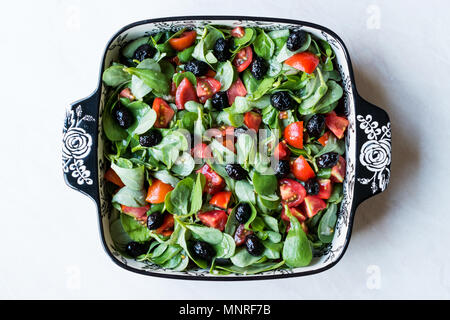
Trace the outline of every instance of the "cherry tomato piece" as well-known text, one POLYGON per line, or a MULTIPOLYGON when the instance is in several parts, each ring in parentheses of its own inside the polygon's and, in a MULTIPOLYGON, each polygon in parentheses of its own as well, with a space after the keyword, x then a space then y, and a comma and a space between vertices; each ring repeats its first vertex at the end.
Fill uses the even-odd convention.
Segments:
POLYGON ((156 112, 157 116, 157 118, 154 124, 154 127, 159 128, 166 128, 172 119, 175 113, 175 111, 161 98, 155 98, 153 102, 152 109, 156 112))
POLYGON ((178 51, 181 51, 191 46, 195 41, 197 35, 196 31, 185 31, 178 37, 170 39, 169 42, 170 46, 174 49, 178 51))
POLYGON ((294 180, 290 179, 283 179, 279 181, 280 194, 282 199, 282 204, 286 204, 290 207, 295 207, 302 203, 307 193, 304 187, 298 182, 294 180))

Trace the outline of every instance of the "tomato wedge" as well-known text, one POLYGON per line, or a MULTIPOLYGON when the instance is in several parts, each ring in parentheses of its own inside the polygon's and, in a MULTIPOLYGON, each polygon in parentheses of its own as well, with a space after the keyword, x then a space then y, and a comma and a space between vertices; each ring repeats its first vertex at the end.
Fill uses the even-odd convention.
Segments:
POLYGON ((226 185, 224 180, 221 176, 211 169, 209 165, 208 164, 204 164, 200 169, 195 172, 197 173, 201 173, 205 176, 206 180, 205 189, 203 190, 207 192, 207 193, 212 195, 222 190, 225 186, 226 185))
POLYGON ((302 203, 307 193, 304 187, 298 182, 294 180, 290 179, 281 179, 279 182, 280 193, 282 200, 282 204, 286 204, 290 207, 295 207, 302 203))
POLYGON ((319 58, 314 54, 310 52, 300 52, 302 53, 298 53, 287 59, 284 63, 294 68, 305 72, 309 74, 313 72, 315 70, 319 63, 319 58))
POLYGON ((236 230, 234 235, 234 239, 236 246, 240 246, 244 244, 245 242, 246 236, 250 234, 254 234, 252 230, 248 230, 246 229, 244 224, 240 224, 236 230))
POLYGON ((179 37, 170 39, 169 42, 172 48, 178 51, 181 51, 191 46, 195 41, 197 35, 196 31, 184 31, 179 37))
POLYGON ((236 97, 239 96, 245 96, 247 95, 247 91, 244 85, 239 77, 237 79, 231 86, 227 91, 228 100, 230 105, 231 106, 234 102, 236 97))
POLYGON ((130 207, 122 205, 121 204, 121 208, 122 212, 128 215, 133 217, 137 220, 141 222, 145 222, 147 219, 147 212, 150 208, 150 206, 148 205, 141 207, 130 207))
POLYGON ((340 183, 344 181, 346 170, 346 160, 341 156, 339 156, 339 159, 337 164, 332 168, 331 173, 331 180, 334 182, 338 182, 340 183))
POLYGON ((235 144, 234 127, 230 126, 228 126, 221 130, 223 139, 222 141, 222 145, 224 146, 234 153, 235 153, 235 144))
POLYGON ((242 38, 245 34, 245 29, 242 27, 236 27, 231 30, 231 35, 234 37, 238 38, 242 38))
POLYGON ((289 148, 287 146, 285 141, 283 140, 284 141, 280 141, 278 145, 276 147, 274 151, 274 157, 278 159, 279 160, 284 160, 288 158, 291 152, 289 148))
POLYGON ((300 180, 305 182, 310 179, 315 177, 315 174, 313 170, 309 164, 304 157, 300 155, 292 164, 291 162, 291 170, 295 177, 300 180))
POLYGON ((221 210, 214 210, 207 212, 203 213, 199 213, 197 216, 204 225, 223 231, 225 227, 228 217, 228 216, 225 211, 221 210))
POLYGON ((207 159, 212 158, 211 150, 210 150, 209 146, 204 143, 199 143, 192 149, 191 153, 194 159, 207 159))
POLYGON ((258 130, 262 121, 262 117, 261 114, 251 111, 250 112, 246 112, 244 116, 244 123, 248 128, 258 132, 258 130))
POLYGON ((163 223, 160 227, 155 230, 155 233, 160 234, 164 236, 170 236, 173 232, 174 223, 174 219, 172 214, 166 213, 164 219, 163 223))
POLYGON ((115 171, 111 168, 109 168, 106 172, 104 176, 105 180, 106 180, 120 187, 126 186, 124 184, 120 178, 115 171))
POLYGON ((210 199, 209 203, 214 206, 224 209, 227 209, 232 194, 231 191, 223 191, 218 193, 217 193, 210 199))
POLYGON ((149 186, 147 194, 146 201, 153 204, 163 203, 165 199, 166 194, 172 190, 175 189, 170 185, 162 182, 162 181, 156 179, 154 180, 153 180, 151 185, 149 186))
POLYGON ((325 119, 326 126, 331 130, 338 139, 342 139, 344 136, 345 131, 349 123, 349 122, 346 118, 335 115, 337 114, 333 111, 328 114, 327 115, 325 119))
POLYGON ((186 78, 183 78, 176 91, 175 100, 176 105, 178 110, 184 110, 184 104, 188 101, 194 101, 198 102, 198 100, 195 89, 191 82, 186 78))
POLYGON ((324 201, 317 196, 313 196, 309 195, 311 196, 306 196, 304 200, 305 210, 308 217, 308 218, 312 218, 315 215, 321 210, 325 209, 327 205, 326 205, 325 201, 324 201))
POLYGON ((211 98, 213 94, 214 94, 219 91, 221 87, 221 82, 213 78, 207 77, 197 78, 197 85, 196 92, 200 102, 205 103, 207 99, 211 98))
POLYGON ((249 46, 240 50, 236 55, 232 63, 236 68, 238 72, 242 72, 243 71, 251 64, 253 57, 253 52, 250 46, 249 46))
POLYGON ((172 119, 175 113, 175 111, 161 98, 155 98, 153 102, 152 109, 156 112, 157 116, 157 119, 154 124, 154 127, 159 128, 166 128, 172 119))
POLYGON ((328 132, 327 130, 318 140, 319 143, 323 146, 325 146, 328 141, 330 134, 329 130, 328 132))
POLYGON ((284 136, 288 144, 294 147, 299 149, 303 149, 303 121, 299 121, 292 123, 287 126, 284 131, 284 136))
POLYGON ((135 97, 131 92, 130 88, 126 88, 122 90, 119 94, 120 97, 123 97, 129 99, 131 101, 135 100, 135 97))
POLYGON ((332 191, 332 183, 330 179, 320 179, 318 180, 319 186, 319 191, 317 195, 317 197, 321 198, 322 199, 329 199, 331 195, 332 191))
MULTIPOLYGON (((296 217, 299 222, 302 222, 306 220, 306 219, 305 215, 301 212, 299 208, 291 207, 289 209, 291 214, 295 217, 296 217)), ((285 207, 283 205, 281 213, 281 219, 288 222, 290 221, 290 219, 286 213, 285 207)))

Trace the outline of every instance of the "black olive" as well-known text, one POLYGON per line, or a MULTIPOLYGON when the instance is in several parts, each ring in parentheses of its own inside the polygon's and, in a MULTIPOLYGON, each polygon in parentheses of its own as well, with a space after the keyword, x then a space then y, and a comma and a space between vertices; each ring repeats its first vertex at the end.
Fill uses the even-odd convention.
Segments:
POLYGON ((216 253, 214 249, 209 243, 202 241, 195 241, 192 247, 193 250, 195 255, 200 258, 209 261, 216 255, 216 253))
POLYGON ((115 118, 118 124, 121 128, 126 129, 130 127, 133 123, 134 119, 133 115, 130 110, 129 110, 119 102, 118 105, 114 109, 115 118))
POLYGON ((305 182, 305 186, 306 192, 310 195, 317 195, 319 192, 320 186, 318 182, 315 178, 311 178, 305 182))
POLYGON ((225 108, 229 107, 228 95, 227 95, 226 91, 219 91, 213 95, 211 100, 212 104, 213 107, 217 110, 221 110, 225 108))
POLYGON ((197 77, 205 75, 208 72, 209 68, 208 64, 205 63, 205 62, 197 60, 194 60, 187 62, 184 68, 184 70, 188 72, 192 72, 197 77))
POLYGON ((318 167, 321 168, 331 168, 336 165, 339 159, 339 154, 335 152, 328 152, 330 153, 326 153, 318 157, 316 161, 318 167))
POLYGON ((279 160, 278 164, 275 171, 275 176, 279 179, 286 177, 290 172, 290 162, 287 160, 279 160))
POLYGON ((286 43, 287 49, 291 51, 295 51, 301 48, 305 43, 307 39, 307 34, 305 31, 299 30, 301 31, 296 31, 291 33, 288 38, 286 43))
POLYGON ((297 105, 295 101, 290 95, 287 91, 278 91, 280 92, 276 92, 271 95, 271 105, 275 108, 281 111, 285 111, 293 108, 297 105))
POLYGON ((133 59, 141 61, 148 58, 152 58, 155 54, 156 52, 155 48, 148 44, 143 44, 136 49, 133 55, 133 59))
POLYGON ((228 60, 231 56, 230 48, 230 44, 229 41, 223 38, 219 38, 216 42, 213 49, 214 53, 214 55, 217 59, 219 61, 223 62, 228 60))
POLYGON ((139 137, 139 141, 140 145, 146 147, 150 147, 154 146, 158 144, 162 141, 162 136, 161 132, 155 129, 152 129, 139 137))
POLYGON ((325 116, 321 114, 314 114, 309 120, 307 123, 306 128, 308 135, 311 137, 319 138, 325 126, 325 116))
POLYGON ((236 219, 240 224, 244 224, 250 219, 252 212, 250 205, 247 203, 240 203, 237 207, 235 211, 235 217, 236 219))
POLYGON ((147 253, 149 247, 148 244, 144 243, 140 243, 133 241, 132 241, 128 243, 125 250, 128 255, 134 258, 138 257, 140 255, 147 253))
POLYGON ((256 56, 253 60, 250 67, 251 67, 251 72, 255 79, 260 80, 262 79, 267 72, 269 67, 268 66, 268 65, 264 59, 258 56, 256 56))
POLYGON ((159 212, 155 212, 151 214, 150 214, 147 219, 147 227, 149 230, 153 230, 157 229, 163 225, 165 215, 159 212))
POLYGON ((247 250, 251 255, 255 256, 259 256, 263 253, 265 248, 261 241, 259 239, 255 234, 250 234, 246 236, 246 238, 245 242, 247 250))
POLYGON ((241 165, 237 164, 227 164, 225 168, 227 173, 229 176, 231 178, 235 180, 242 180, 246 178, 247 176, 247 172, 241 165))

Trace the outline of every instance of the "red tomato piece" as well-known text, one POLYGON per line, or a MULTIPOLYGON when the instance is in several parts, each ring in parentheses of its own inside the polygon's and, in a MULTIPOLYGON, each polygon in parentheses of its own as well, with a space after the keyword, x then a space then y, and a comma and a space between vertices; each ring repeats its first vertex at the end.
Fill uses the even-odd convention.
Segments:
POLYGON ((299 149, 303 149, 303 121, 299 121, 292 123, 287 126, 284 131, 284 136, 288 144, 294 147, 299 149))
POLYGON ((335 115, 337 114, 333 111, 328 114, 327 115, 325 119, 326 126, 331 130, 338 139, 342 139, 344 136, 345 131, 349 123, 349 122, 346 118, 335 115))
POLYGON ((206 77, 213 78, 216 76, 216 72, 212 69, 209 69, 206 74, 206 77))
POLYGON ((106 180, 120 187, 126 186, 124 184, 120 178, 115 171, 111 168, 109 168, 106 172, 104 176, 105 180, 106 180))
POLYGON ((325 209, 327 205, 326 205, 325 201, 324 201, 317 196, 312 196, 310 195, 305 197, 304 201, 305 207, 305 211, 308 217, 308 218, 312 218, 315 215, 321 210, 325 209))
POLYGON ((300 52, 302 53, 298 53, 287 59, 284 63, 292 67, 305 72, 309 74, 313 72, 314 72, 319 63, 319 58, 314 54, 310 52, 300 52))
POLYGON ((196 92, 199 99, 201 103, 205 103, 207 99, 211 98, 213 94, 214 94, 219 91, 221 87, 221 82, 213 78, 206 77, 202 77, 197 79, 197 87, 196 92))
POLYGON ((239 77, 237 79, 231 86, 227 91, 228 100, 230 105, 231 106, 234 102, 236 97, 239 96, 245 96, 247 95, 247 91, 244 85, 239 77))
POLYGON ((164 236, 170 236, 173 232, 174 223, 174 219, 172 214, 167 213, 164 218, 163 224, 158 228, 155 231, 155 233, 160 234, 164 236))
POLYGON ((331 173, 331 180, 334 182, 339 182, 339 183, 343 182, 345 177, 346 171, 346 160, 341 156, 339 156, 339 159, 337 164, 332 168, 331 173))
POLYGON ((197 216, 203 224, 209 227, 215 228, 221 231, 223 231, 225 227, 228 217, 228 216, 225 211, 221 210, 215 210, 203 213, 199 213, 197 216))
POLYGON ((174 189, 171 185, 162 182, 162 181, 156 179, 154 180, 153 180, 151 185, 149 186, 147 194, 146 201, 153 204, 163 203, 167 194, 168 193, 174 189))
POLYGON ((166 128, 172 119, 175 113, 175 111, 161 98, 155 98, 152 107, 155 111, 157 115, 157 119, 154 124, 154 127, 159 128, 166 128))
POLYGON ((186 78, 183 78, 176 91, 175 100, 176 105, 178 110, 183 110, 184 108, 184 104, 188 101, 194 101, 198 102, 198 100, 195 89, 191 82, 186 78))
POLYGON ((244 116, 244 123, 249 129, 253 129, 254 131, 258 132, 258 130, 262 121, 262 117, 261 114, 251 111, 250 112, 246 112, 244 116))
POLYGON ((224 189, 225 185, 226 185, 224 180, 221 176, 211 169, 209 165, 205 163, 205 165, 195 172, 200 173, 202 173, 205 177, 206 179, 205 190, 207 193, 212 195, 224 189))
POLYGON ((242 72, 251 64, 253 57, 253 52, 250 46, 249 46, 240 50, 236 55, 233 61, 233 65, 236 67, 238 72, 242 72))
POLYGON ((306 195, 306 191, 304 187, 298 182, 294 180, 290 179, 283 179, 279 181, 280 194, 282 199, 282 204, 286 204, 290 207, 295 207, 302 203, 306 195))
POLYGON ((210 199, 209 203, 214 206, 224 209, 227 209, 232 194, 231 191, 222 191, 218 193, 217 193, 210 199))
POLYGON ((212 157, 211 151, 209 147, 204 143, 198 143, 191 151, 191 153, 194 159, 207 159, 212 157))
POLYGON ((141 222, 146 222, 147 218, 147 212, 150 208, 150 206, 148 205, 141 207, 132 207, 121 205, 121 208, 122 212, 128 215, 133 217, 137 220, 141 222))
POLYGON ((329 199, 331 195, 332 191, 332 183, 330 179, 320 179, 318 180, 319 186, 319 191, 317 195, 317 197, 321 198, 322 199, 329 199))
MULTIPOLYGON (((305 215, 301 212, 299 208, 291 207, 289 209, 291 214, 295 217, 296 217, 299 222, 302 222, 306 220, 306 219, 305 215)), ((284 205, 282 208, 281 215, 281 219, 285 221, 289 222, 290 220, 286 212, 284 205)))
POLYGON ((197 35, 196 31, 184 31, 179 37, 170 39, 169 42, 172 48, 178 51, 181 51, 191 46, 195 41, 197 35))
POLYGON ((242 27, 236 27, 231 30, 231 35, 234 37, 238 38, 242 38, 245 34, 245 29, 242 27))
POLYGON ((328 132, 327 130, 318 140, 319 143, 323 146, 325 146, 328 141, 330 134, 329 130, 328 132))
POLYGON ((129 99, 131 101, 135 100, 135 97, 131 92, 130 88, 126 88, 122 90, 119 94, 120 97, 123 97, 129 99))
POLYGON ((291 162, 291 170, 295 177, 300 180, 305 182, 311 178, 315 177, 315 174, 313 170, 309 164, 304 157, 300 155, 292 164, 291 162))
POLYGON ((291 152, 289 148, 287 146, 285 141, 283 140, 284 141, 280 141, 278 145, 276 147, 274 151, 274 157, 278 159, 279 160, 284 160, 288 158, 291 152))
POLYGON ((223 146, 227 147, 228 149, 234 153, 235 153, 235 144, 234 127, 230 126, 227 127, 221 130, 223 139, 222 142, 223 146))
POLYGON ((245 225, 244 224, 240 224, 236 230, 234 235, 234 239, 236 246, 240 246, 244 244, 247 235, 253 234, 253 232, 254 231, 245 229, 245 225))

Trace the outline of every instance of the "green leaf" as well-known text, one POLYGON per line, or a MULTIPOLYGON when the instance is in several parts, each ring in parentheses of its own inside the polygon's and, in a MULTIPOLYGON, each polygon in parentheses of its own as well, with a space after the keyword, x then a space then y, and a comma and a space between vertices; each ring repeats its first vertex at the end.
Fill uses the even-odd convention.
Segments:
POLYGON ((198 236, 201 240, 211 244, 216 245, 222 242, 223 235, 221 231, 217 229, 199 225, 189 224, 185 226, 192 231, 191 232, 198 236))
POLYGON ((256 38, 253 44, 253 48, 254 48, 256 54, 266 60, 270 59, 274 53, 275 49, 275 44, 271 38, 270 38, 262 29, 256 38))
POLYGON ((331 243, 333 239, 334 233, 334 229, 337 219, 337 208, 336 204, 332 203, 331 203, 323 215, 320 221, 318 228, 317 233, 319 240, 323 242, 324 243, 331 243))
POLYGON ((216 266, 217 269, 223 270, 234 273, 241 274, 250 275, 277 269, 283 266, 286 263, 283 261, 279 262, 268 262, 255 264, 245 267, 239 267, 235 265, 225 266, 216 266))
POLYGON ((195 48, 195 46, 192 46, 187 48, 182 51, 178 52, 177 55, 179 59, 182 63, 185 63, 191 60, 192 54, 195 48))
POLYGON ((307 50, 309 47, 311 43, 311 37, 308 33, 307 35, 307 39, 303 45, 298 50, 294 51, 290 51, 287 47, 286 43, 285 43, 276 57, 276 58, 278 62, 282 62, 288 59, 297 53, 299 53, 307 50))
POLYGON ((136 190, 140 190, 143 188, 144 178, 144 167, 140 166, 136 168, 124 168, 120 167, 114 163, 113 164, 112 162, 111 167, 120 178, 125 185, 130 188, 136 190))
POLYGON ((139 48, 142 45, 147 44, 151 44, 151 38, 149 37, 142 37, 129 42, 121 51, 122 55, 127 58, 131 59, 133 57, 134 53, 138 47, 139 48))
POLYGON ((222 240, 220 243, 213 246, 216 252, 216 258, 228 259, 234 255, 236 247, 236 245, 233 237, 228 234, 224 233, 223 236, 222 240))
POLYGON ((124 71, 124 66, 122 65, 113 65, 105 70, 103 73, 102 79, 105 84, 109 86, 115 87, 120 85, 126 82, 131 80, 131 75, 124 71))
MULTIPOLYGON (((173 80, 176 86, 178 87, 183 79, 186 78, 188 79, 191 84, 195 87, 197 86, 197 79, 193 73, 188 71, 189 72, 175 73, 173 76, 173 80)), ((190 102, 192 101, 187 101, 190 102)), ((193 102, 195 102, 194 100, 193 102)))
POLYGON ((188 214, 189 203, 191 195, 191 191, 194 185, 194 182, 192 178, 188 177, 180 181, 175 188, 175 189, 171 191, 170 197, 170 201, 174 207, 175 214, 179 214, 184 215, 188 214))
POLYGON ((237 52, 243 48, 244 47, 250 45, 256 31, 252 28, 245 28, 244 32, 245 32, 243 37, 240 38, 236 37, 232 38, 234 39, 234 44, 236 48, 233 52, 237 52))
POLYGON ((203 192, 204 186, 206 182, 206 179, 204 175, 198 172, 196 181, 193 190, 191 194, 191 202, 190 213, 193 214, 197 213, 201 208, 203 203, 202 204, 203 192))
POLYGON ((136 76, 140 79, 149 87, 156 93, 161 94, 168 94, 170 85, 168 80, 166 76, 162 73, 154 70, 146 69, 142 69, 130 67, 123 69, 130 74, 136 76))
POLYGON ((238 248, 235 253, 230 259, 232 263, 236 266, 241 267, 246 267, 251 265, 257 262, 261 259, 262 255, 260 256, 255 256, 251 255, 248 252, 246 248, 238 248))
POLYGON ((178 158, 175 162, 174 165, 171 169, 175 174, 182 176, 188 176, 193 170, 195 166, 195 162, 191 155, 187 152, 183 152, 178 158))
POLYGON ((230 61, 229 60, 227 61, 219 64, 215 78, 217 80, 221 83, 221 86, 220 91, 224 91, 228 90, 231 86, 234 80, 235 75, 234 68, 230 61))
POLYGON ((125 214, 121 214, 120 217, 120 221, 121 219, 122 226, 125 231, 133 241, 142 242, 148 241, 150 238, 150 233, 148 229, 145 225, 143 225, 132 217, 125 214))
POLYGON ((307 98, 302 100, 299 107, 299 112, 302 114, 308 114, 312 111, 308 111, 312 108, 319 102, 322 97, 326 94, 328 87, 322 75, 322 73, 318 67, 316 70, 318 76, 316 79, 314 90, 314 92, 311 96, 307 98))
POLYGON ((256 192, 261 195, 270 195, 276 192, 278 186, 278 182, 276 177, 272 174, 262 174, 257 171, 255 171, 253 175, 253 177, 252 181, 256 192))
POLYGON ((146 194, 144 190, 138 190, 132 189, 126 186, 121 188, 120 188, 118 192, 114 194, 114 195, 111 201, 114 203, 119 203, 119 204, 131 207, 140 207, 145 205, 146 204, 145 200, 146 196, 146 194))
POLYGON ((255 195, 253 187, 248 181, 244 180, 237 180, 235 186, 235 191, 237 198, 238 196, 239 201, 246 202, 250 202, 254 204, 256 203, 255 195))

